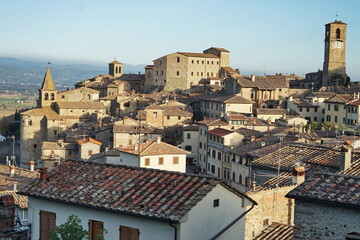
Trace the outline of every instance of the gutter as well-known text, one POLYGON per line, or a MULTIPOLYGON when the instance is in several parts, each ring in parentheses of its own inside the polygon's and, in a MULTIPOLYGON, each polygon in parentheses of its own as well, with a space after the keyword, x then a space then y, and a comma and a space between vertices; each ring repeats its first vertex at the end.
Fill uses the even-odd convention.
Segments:
POLYGON ((174 228, 174 240, 177 240, 177 226, 174 226, 173 223, 170 223, 169 225, 174 228))
POLYGON ((242 218, 249 212, 253 209, 256 204, 253 204, 250 209, 249 209, 243 213, 239 216, 226 226, 219 232, 213 237, 209 239, 211 240, 215 240, 216 239, 225 232, 237 222, 242 218))

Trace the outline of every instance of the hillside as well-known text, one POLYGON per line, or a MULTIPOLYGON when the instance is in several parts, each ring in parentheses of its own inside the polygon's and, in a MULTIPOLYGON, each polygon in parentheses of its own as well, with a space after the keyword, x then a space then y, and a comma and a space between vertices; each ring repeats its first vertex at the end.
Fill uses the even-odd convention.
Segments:
MULTIPOLYGON (((0 57, 0 91, 5 90, 15 91, 36 90, 41 86, 45 71, 48 65, 47 62, 38 62, 18 59, 12 58, 0 57)), ((55 64, 51 64, 52 75, 57 88, 60 90, 73 87, 76 82, 102 74, 107 74, 107 63, 105 63, 102 67, 83 64, 69 64, 63 65, 55 64)), ((124 73, 136 73, 144 71, 144 65, 132 65, 124 63, 124 73)))

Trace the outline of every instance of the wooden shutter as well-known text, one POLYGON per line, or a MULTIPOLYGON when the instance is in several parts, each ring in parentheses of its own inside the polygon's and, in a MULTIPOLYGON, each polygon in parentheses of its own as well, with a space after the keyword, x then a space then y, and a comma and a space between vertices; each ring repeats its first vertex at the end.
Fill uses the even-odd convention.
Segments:
POLYGON ((56 213, 44 211, 40 211, 40 240, 49 240, 50 238, 50 232, 55 231, 56 225, 56 213))
POLYGON ((139 240, 139 235, 140 233, 139 229, 124 226, 120 226, 120 240, 139 240))
POLYGON ((90 240, 96 240, 98 236, 99 238, 103 232, 103 222, 99 221, 89 220, 89 230, 90 240))

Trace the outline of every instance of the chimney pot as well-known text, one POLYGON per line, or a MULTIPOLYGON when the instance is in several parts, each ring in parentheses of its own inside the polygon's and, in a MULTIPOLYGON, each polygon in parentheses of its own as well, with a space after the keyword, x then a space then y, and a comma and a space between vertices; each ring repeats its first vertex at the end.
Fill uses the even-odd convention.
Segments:
POLYGON ((255 75, 251 75, 251 81, 254 82, 256 78, 256 76, 255 75))
POLYGON ((47 168, 45 167, 41 168, 40 169, 40 182, 42 182, 46 181, 47 175, 47 168))
POLYGON ((294 167, 294 169, 292 171, 292 183, 295 184, 300 184, 304 182, 305 180, 305 172, 306 170, 304 166, 296 166, 298 167, 294 167))
POLYGON ((346 145, 345 146, 346 142, 341 149, 340 167, 340 170, 343 171, 344 171, 351 167, 351 146, 346 145))
POLYGON ((17 191, 17 183, 15 183, 17 182, 13 183, 13 190, 16 191, 17 191))
POLYGON ((14 177, 15 173, 15 167, 16 166, 13 165, 9 166, 10 173, 9 171, 9 173, 10 177, 14 177))
POLYGON ((256 138, 255 136, 251 136, 251 142, 254 142, 256 138))
POLYGON ((30 171, 33 172, 34 172, 34 168, 35 162, 34 161, 30 161, 29 165, 30 163, 30 171))
POLYGON ((159 136, 156 138, 156 142, 159 143, 161 142, 161 137, 159 136))

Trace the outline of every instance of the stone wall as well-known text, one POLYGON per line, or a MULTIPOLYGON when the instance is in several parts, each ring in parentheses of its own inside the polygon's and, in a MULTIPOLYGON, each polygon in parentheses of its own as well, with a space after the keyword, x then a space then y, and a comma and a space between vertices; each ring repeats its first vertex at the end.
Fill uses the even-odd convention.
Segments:
POLYGON ((339 206, 313 203, 296 200, 295 213, 295 224, 301 228, 300 236, 304 239, 344 240, 345 238, 345 234, 353 232, 359 232, 360 222, 360 210, 341 207, 339 206))
POLYGON ((296 185, 291 186, 260 191, 250 191, 246 194, 253 199, 258 203, 246 216, 246 228, 245 239, 252 239, 256 236, 260 234, 265 228, 273 222, 276 222, 286 224, 293 225, 294 221, 294 200, 292 199, 285 198, 285 195, 290 191, 296 187, 296 185))

